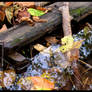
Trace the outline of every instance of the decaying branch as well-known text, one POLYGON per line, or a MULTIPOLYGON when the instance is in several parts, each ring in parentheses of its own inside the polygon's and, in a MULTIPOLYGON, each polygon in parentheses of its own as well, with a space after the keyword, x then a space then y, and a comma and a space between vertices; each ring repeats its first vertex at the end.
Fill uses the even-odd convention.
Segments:
MULTIPOLYGON (((64 36, 72 35, 71 25, 70 22, 71 24, 70 20, 71 21, 69 13, 69 2, 64 2, 62 7, 59 8, 60 11, 61 9, 62 15, 62 20, 63 20, 62 24, 63 28, 64 36)), ((74 76, 75 74, 74 78, 75 84, 78 89, 82 88, 81 87, 81 79, 80 74, 78 69, 77 62, 75 61, 74 61, 70 62, 70 63, 74 72, 74 76), (76 66, 75 67, 75 65, 76 65, 76 66), (77 77, 76 78, 76 76, 77 76, 77 77)), ((67 51, 69 52, 66 52, 66 54, 68 61, 66 62, 69 62, 70 58, 72 55, 71 51, 67 51)))

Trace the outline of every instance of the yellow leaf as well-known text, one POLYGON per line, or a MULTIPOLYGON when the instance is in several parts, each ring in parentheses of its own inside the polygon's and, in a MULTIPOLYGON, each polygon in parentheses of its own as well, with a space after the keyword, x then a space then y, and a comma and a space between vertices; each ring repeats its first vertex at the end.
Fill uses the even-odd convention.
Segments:
POLYGON ((82 42, 85 40, 82 40, 74 42, 72 48, 80 48, 82 44, 82 42))
POLYGON ((65 37, 61 39, 61 43, 64 45, 68 45, 72 46, 74 40, 72 36, 73 35, 68 35, 70 36, 65 36, 65 37))
POLYGON ((65 36, 65 37, 61 39, 61 41, 62 47, 61 45, 60 50, 63 54, 64 53, 70 50, 72 47, 74 39, 73 38, 70 34, 69 36, 65 36))
POLYGON ((72 36, 70 34, 69 36, 65 36, 65 37, 61 39, 61 41, 63 45, 59 48, 62 53, 64 53, 75 48, 80 48, 81 45, 84 40, 82 40, 74 42, 74 40, 72 36))

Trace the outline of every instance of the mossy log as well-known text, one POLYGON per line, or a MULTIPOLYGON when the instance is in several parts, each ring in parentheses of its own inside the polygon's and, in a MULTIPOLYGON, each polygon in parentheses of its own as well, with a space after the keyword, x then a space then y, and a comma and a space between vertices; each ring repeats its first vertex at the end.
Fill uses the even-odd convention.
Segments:
MULTIPOLYGON (((32 27, 25 23, 22 23, 7 30, 6 32, 0 33, 0 41, 3 41, 4 43, 4 47, 9 50, 13 49, 17 47, 22 46, 31 42, 39 38, 48 32, 55 30, 58 26, 62 24, 62 17, 61 12, 57 9, 62 6, 62 2, 57 2, 55 3, 50 5, 47 7, 52 7, 52 11, 51 11, 46 14, 40 17, 43 19, 45 19, 49 22, 43 23, 37 23, 32 27)), ((72 15, 74 19, 78 21, 85 16, 90 13, 91 15, 92 7, 92 2, 70 2, 70 11, 71 17, 72 15)))

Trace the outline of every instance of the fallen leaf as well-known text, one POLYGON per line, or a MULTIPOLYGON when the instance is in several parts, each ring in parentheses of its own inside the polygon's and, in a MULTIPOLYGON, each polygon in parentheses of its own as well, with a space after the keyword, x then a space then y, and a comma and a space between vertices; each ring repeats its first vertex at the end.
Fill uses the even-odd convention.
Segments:
POLYGON ((64 53, 70 50, 72 47, 74 39, 73 38, 70 34, 69 36, 66 36, 61 39, 61 41, 62 47, 61 45, 60 50, 63 54, 64 53))
POLYGON ((72 49, 74 48, 78 48, 79 49, 81 47, 82 43, 84 40, 81 40, 73 42, 72 49))
POLYGON ((4 74, 3 76, 3 71, 0 71, 0 86, 3 87, 3 80, 4 74))
POLYGON ((11 21, 11 20, 13 17, 13 12, 14 8, 12 6, 7 8, 6 7, 5 12, 8 22, 12 24, 11 21))
POLYGON ((44 51, 42 50, 46 49, 46 47, 40 44, 36 44, 35 46, 34 44, 34 48, 38 51, 44 51))
POLYGON ((4 24, 0 30, 0 32, 3 32, 7 30, 7 26, 4 24))
POLYGON ((23 7, 34 7, 35 6, 35 2, 14 2, 14 4, 17 4, 23 7))
POLYGON ((36 22, 41 22, 39 23, 43 22, 47 22, 47 20, 45 19, 41 19, 37 16, 33 16, 32 19, 36 22))
POLYGON ((37 11, 38 10, 45 11, 48 9, 38 6, 36 6, 37 11))
POLYGON ((60 41, 55 38, 57 37, 53 37, 51 36, 49 37, 45 37, 45 39, 48 43, 53 44, 55 44, 60 41))
POLYGON ((86 27, 84 27, 83 31, 84 29, 84 33, 85 37, 88 33, 90 29, 87 25, 86 27))
POLYGON ((72 36, 65 36, 65 37, 61 39, 62 46, 59 48, 62 53, 64 53, 71 50, 75 48, 78 48, 79 49, 82 44, 82 42, 85 40, 82 40, 74 42, 74 40, 72 36))
POLYGON ((16 76, 15 71, 13 70, 3 70, 5 71, 0 71, 0 86, 4 87, 8 87, 12 85, 15 80, 16 76))
POLYGON ((5 7, 4 6, 0 6, 0 21, 3 22, 5 18, 5 7))
POLYGON ((38 10, 31 8, 30 7, 27 11, 33 16, 41 16, 45 14, 43 11, 38 10))
POLYGON ((79 49, 72 49, 71 52, 72 53, 70 57, 70 60, 68 61, 77 61, 79 58, 79 49))
POLYGON ((5 5, 4 2, 0 2, 0 6, 4 6, 5 5))
POLYGON ((12 2, 5 2, 5 5, 8 7, 14 3, 12 2))
POLYGON ((18 81, 18 83, 16 84, 21 85, 21 86, 24 90, 51 90, 54 89, 54 83, 48 80, 41 77, 35 76, 34 77, 25 77, 25 78, 20 78, 20 80, 18 81), (25 84, 28 83, 28 84, 25 84), (27 82, 25 83, 25 82, 27 82), (26 80, 26 81, 25 81, 26 80))

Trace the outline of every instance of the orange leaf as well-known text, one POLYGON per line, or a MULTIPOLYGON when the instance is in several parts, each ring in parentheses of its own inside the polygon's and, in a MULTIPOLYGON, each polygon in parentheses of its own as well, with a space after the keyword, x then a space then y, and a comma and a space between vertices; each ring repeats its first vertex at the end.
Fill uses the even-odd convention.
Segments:
POLYGON ((4 24, 0 30, 0 32, 6 31, 7 30, 7 26, 4 24))
POLYGON ((7 7, 13 4, 13 2, 5 2, 5 4, 7 7))
POLYGON ((23 89, 26 90, 27 89, 27 90, 51 90, 54 89, 54 83, 46 79, 44 79, 45 78, 39 77, 39 76, 34 76, 34 77, 25 77, 25 78, 22 78, 20 79, 17 84, 20 84, 23 89), (24 80, 26 80, 26 83, 24 83, 24 80), (27 86, 26 85, 31 85, 30 87, 27 86), (25 84, 28 83, 28 84, 25 84), (22 83, 23 82, 23 83, 22 83), (32 84, 32 85, 31 85, 32 84))
POLYGON ((39 88, 46 89, 53 89, 54 87, 54 83, 48 80, 41 77, 34 76, 36 77, 31 77, 31 79, 34 85, 35 86, 39 88))
POLYGON ((38 6, 36 6, 37 11, 38 10, 45 11, 48 9, 38 6))
POLYGON ((14 3, 19 5, 23 7, 34 7, 35 6, 35 2, 14 2, 14 3))

